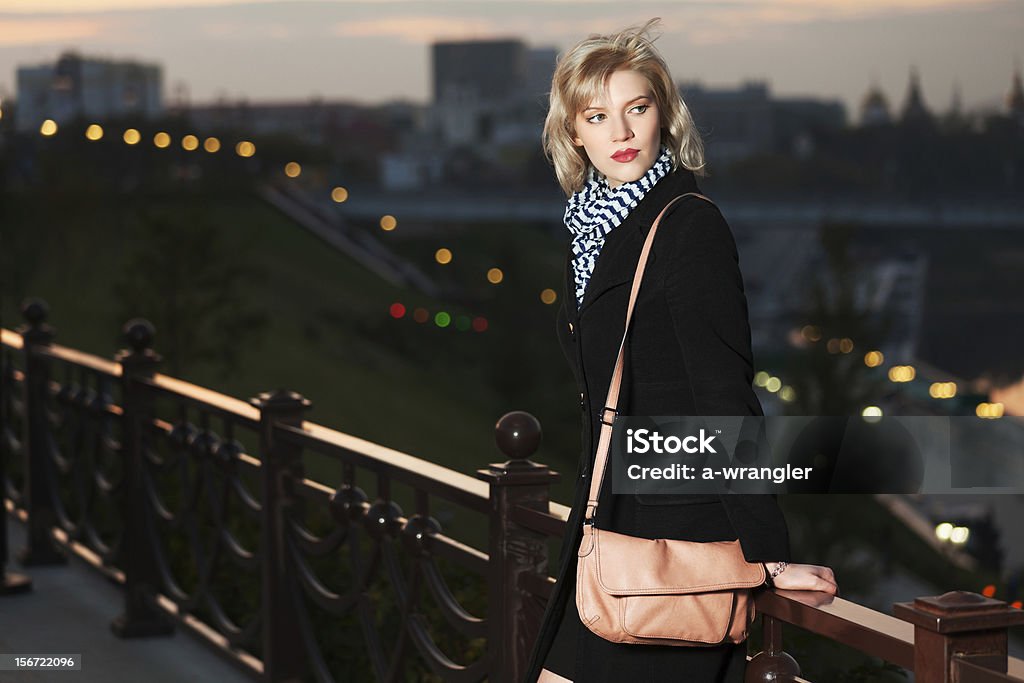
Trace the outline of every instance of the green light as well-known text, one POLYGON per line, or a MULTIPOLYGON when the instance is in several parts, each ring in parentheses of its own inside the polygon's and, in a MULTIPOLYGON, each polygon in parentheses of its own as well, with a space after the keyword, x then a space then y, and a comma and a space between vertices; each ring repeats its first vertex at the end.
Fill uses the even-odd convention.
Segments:
POLYGON ((441 311, 435 315, 435 324, 439 327, 443 328, 448 326, 451 322, 451 316, 447 312, 441 311))
POLYGON ((460 331, 465 331, 469 330, 471 323, 469 317, 465 315, 461 315, 456 318, 455 324, 456 328, 460 331))

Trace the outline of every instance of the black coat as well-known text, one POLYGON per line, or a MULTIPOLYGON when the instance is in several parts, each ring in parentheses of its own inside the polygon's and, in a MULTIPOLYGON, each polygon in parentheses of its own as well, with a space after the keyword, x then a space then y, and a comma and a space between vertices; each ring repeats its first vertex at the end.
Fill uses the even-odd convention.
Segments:
MULTIPOLYGON (((687 415, 732 416, 764 414, 751 386, 753 371, 747 308, 734 239, 719 209, 699 197, 687 197, 677 203, 660 223, 639 293, 627 346, 619 413, 625 415, 687 415)), ((582 306, 577 312, 570 251, 566 258, 565 291, 557 319, 558 338, 578 384, 582 419, 582 447, 576 491, 553 589, 523 683, 535 683, 562 623, 569 634, 558 636, 562 652, 575 651, 575 683, 620 679, 624 675, 650 683, 681 680, 699 682, 725 679, 696 673, 740 653, 734 648, 697 648, 617 644, 604 641, 580 625, 574 602, 576 556, 603 406, 622 334, 630 287, 643 243, 655 218, 671 198, 686 192, 700 192, 692 172, 681 168, 658 181, 621 224, 608 233, 586 290, 582 306)), ((637 536, 702 541, 739 539, 747 561, 789 561, 787 525, 773 495, 656 495, 639 500, 633 495, 611 496, 610 476, 603 484, 595 526, 637 536)))

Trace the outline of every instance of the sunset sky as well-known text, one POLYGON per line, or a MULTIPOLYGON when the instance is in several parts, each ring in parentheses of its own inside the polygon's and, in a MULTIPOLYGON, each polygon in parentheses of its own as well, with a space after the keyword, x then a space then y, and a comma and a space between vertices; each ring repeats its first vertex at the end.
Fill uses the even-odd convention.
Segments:
POLYGON ((775 95, 814 95, 842 99, 855 119, 858 103, 874 78, 897 107, 903 101, 911 65, 918 66, 927 105, 944 112, 949 106, 954 81, 959 83, 967 109, 1001 102, 1010 84, 1014 65, 1024 60, 1024 0, 765 0, 661 2, 629 1, 455 1, 447 0, 335 2, 309 0, 265 2, 222 0, 0 0, 0 95, 15 95, 15 66, 53 61, 65 49, 74 48, 87 55, 157 62, 164 66, 165 91, 186 82, 193 102, 208 102, 220 96, 253 100, 322 97, 374 102, 397 98, 426 102, 430 91, 429 44, 440 39, 522 38, 530 46, 553 46, 561 50, 591 32, 609 32, 659 15, 663 32, 657 43, 677 80, 700 80, 710 86, 736 86, 746 79, 767 79, 775 95))

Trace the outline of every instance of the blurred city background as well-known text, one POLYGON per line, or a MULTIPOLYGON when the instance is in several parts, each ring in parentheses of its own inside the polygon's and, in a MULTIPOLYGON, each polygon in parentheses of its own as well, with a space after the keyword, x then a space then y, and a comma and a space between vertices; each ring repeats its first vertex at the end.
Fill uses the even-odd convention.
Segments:
MULTIPOLYGON (((661 15, 660 48, 705 140, 710 175, 698 183, 721 207, 736 237, 750 310, 758 396, 769 415, 965 415, 1012 422, 1024 414, 1024 197, 1024 6, 1019 2, 790 3, 770 1, 731 4, 603 3, 330 3, 20 2, 0 2, 0 258, 2 327, 25 324, 20 307, 30 296, 46 300, 57 343, 107 358, 126 345, 119 332, 127 319, 142 317, 153 323, 161 372, 241 399, 284 386, 313 402, 306 419, 467 474, 504 458, 494 446, 494 422, 507 411, 524 410, 539 418, 544 438, 535 459, 564 474, 552 487, 553 501, 570 502, 579 448, 578 392, 555 340, 554 314, 564 298, 564 199, 539 145, 552 72, 559 52, 590 32, 609 32, 661 15)), ((1016 495, 787 497, 796 558, 835 566, 845 598, 884 612, 896 601, 963 588, 1017 605, 1024 596, 1024 498, 1016 495)), ((335 468, 312 462, 308 477, 337 486, 335 468)), ((433 514, 448 533, 463 523, 453 509, 433 514)), ((1024 654, 1024 638, 1011 637, 1010 652, 1024 654)), ((822 659, 817 680, 836 680, 822 659)))

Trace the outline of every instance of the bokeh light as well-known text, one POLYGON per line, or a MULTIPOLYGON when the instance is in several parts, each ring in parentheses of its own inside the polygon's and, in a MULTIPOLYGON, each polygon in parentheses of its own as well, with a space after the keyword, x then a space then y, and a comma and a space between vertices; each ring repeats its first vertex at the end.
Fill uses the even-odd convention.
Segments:
POLYGON ((183 149, 187 151, 195 151, 199 146, 199 139, 194 135, 190 134, 183 137, 181 143, 183 149))
POLYGON ((425 323, 429 318, 429 313, 425 308, 419 307, 414 310, 413 319, 418 323, 425 323))
POLYGON ((899 365, 890 368, 888 372, 888 378, 893 382, 910 382, 915 378, 916 372, 913 366, 905 365, 907 366, 899 365))
POLYGON ((1002 417, 1004 413, 1004 405, 1000 402, 993 403, 983 402, 976 407, 976 415, 983 418, 992 419, 1002 417))
POLYGON ((435 315, 434 320, 435 324, 439 327, 444 328, 448 326, 451 322, 451 315, 444 311, 440 311, 435 315))
POLYGON ((333 201, 337 203, 341 203, 345 202, 348 198, 348 192, 346 188, 338 186, 340 187, 334 187, 331 193, 331 197, 333 201))
POLYGON ((254 143, 247 141, 241 141, 236 144, 235 150, 237 155, 244 158, 248 158, 254 156, 256 149, 254 143))
POLYGON ((821 339, 821 334, 820 329, 813 325, 805 325, 801 331, 802 336, 809 341, 816 342, 821 339))
POLYGON ((472 324, 473 330, 477 332, 485 332, 488 328, 488 322, 486 318, 478 316, 473 319, 472 324))
POLYGON ((389 215, 385 215, 380 218, 379 224, 381 228, 386 231, 391 231, 395 229, 397 225, 397 221, 394 216, 389 215))
POLYGON ((218 138, 214 137, 208 137, 204 142, 204 150, 209 153, 215 153, 219 151, 221 147, 221 144, 218 138))
POLYGON ((101 126, 97 124, 91 124, 86 128, 85 137, 91 141, 99 141, 103 136, 104 132, 101 126))
POLYGON ((458 315, 455 320, 455 327, 460 331, 465 331, 469 330, 471 326, 471 322, 469 317, 465 315, 458 315))
POLYGON ((406 307, 402 304, 398 302, 394 302, 390 307, 389 313, 392 317, 397 319, 401 318, 405 315, 406 311, 406 307))
POLYGON ((873 350, 866 353, 864 357, 864 362, 867 367, 877 367, 884 362, 884 356, 881 351, 873 350))
POLYGON ((140 142, 141 138, 141 134, 138 130, 133 128, 130 128, 124 131, 123 138, 124 142, 129 145, 134 145, 140 142))
POLYGON ((46 136, 52 136, 56 134, 58 130, 57 124, 54 120, 50 119, 46 119, 40 126, 40 131, 41 135, 46 136))
POLYGON ((437 263, 444 265, 449 264, 453 259, 452 253, 449 249, 445 248, 439 248, 435 253, 435 259, 437 263))
POLYGON ((557 299, 557 294, 554 289, 547 288, 541 291, 540 297, 541 301, 545 304, 549 305, 554 303, 557 299))
POLYGON ((159 148, 166 148, 170 146, 171 142, 171 138, 169 134, 165 132, 159 132, 155 134, 153 141, 155 146, 159 148))
POLYGON ((284 171, 286 176, 293 178, 298 177, 301 173, 301 166, 296 162, 288 162, 285 166, 284 171))
POLYGON ((502 282, 504 276, 502 271, 498 268, 494 267, 487 270, 487 280, 492 284, 498 284, 502 282))

